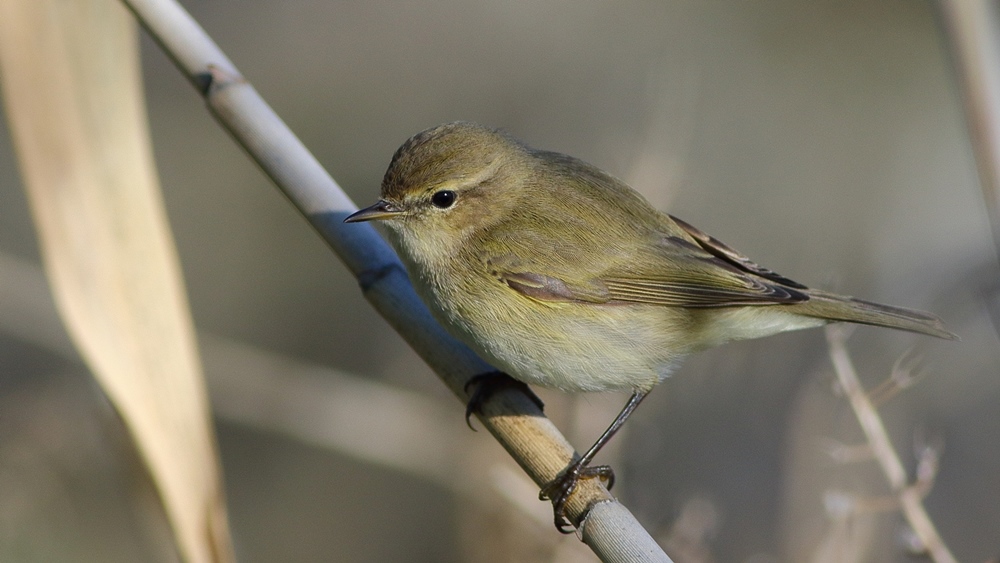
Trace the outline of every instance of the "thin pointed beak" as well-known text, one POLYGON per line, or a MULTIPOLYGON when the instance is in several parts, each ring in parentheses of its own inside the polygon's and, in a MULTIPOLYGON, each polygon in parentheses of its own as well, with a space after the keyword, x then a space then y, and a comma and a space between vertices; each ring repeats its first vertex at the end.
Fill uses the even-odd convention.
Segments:
POLYGON ((389 219, 400 215, 404 212, 385 200, 381 200, 368 207, 361 209, 344 219, 344 223, 362 222, 374 220, 389 219))

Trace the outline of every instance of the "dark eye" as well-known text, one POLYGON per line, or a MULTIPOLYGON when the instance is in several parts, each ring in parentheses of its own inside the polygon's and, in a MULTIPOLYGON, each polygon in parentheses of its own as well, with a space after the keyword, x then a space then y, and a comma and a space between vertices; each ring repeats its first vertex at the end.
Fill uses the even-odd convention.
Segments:
POLYGON ((457 197, 454 191, 443 190, 437 192, 432 195, 431 200, 432 204, 438 208, 445 209, 453 205, 457 197))

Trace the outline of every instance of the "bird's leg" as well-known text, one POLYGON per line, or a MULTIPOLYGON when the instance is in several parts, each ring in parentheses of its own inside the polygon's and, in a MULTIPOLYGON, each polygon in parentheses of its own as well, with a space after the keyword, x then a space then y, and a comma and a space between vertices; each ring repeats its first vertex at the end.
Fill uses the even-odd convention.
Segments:
POLYGON ((574 461, 542 488, 539 494, 539 500, 552 500, 554 511, 555 525, 561 533, 572 533, 572 527, 565 515, 565 505, 576 487, 579 480, 597 477, 606 482, 608 490, 614 486, 615 477, 612 469, 609 465, 588 466, 601 448, 613 437, 644 398, 648 395, 648 391, 635 391, 613 422, 583 456, 574 461))
POLYGON ((471 424, 471 416, 476 413, 481 413, 481 407, 493 394, 504 388, 516 388, 526 395, 541 409, 544 410, 544 404, 538 396, 524 383, 515 379, 500 371, 493 371, 474 376, 466 382, 464 389, 469 396, 465 416, 468 426, 475 431, 471 424), (475 386, 474 390, 469 394, 469 388, 475 386))

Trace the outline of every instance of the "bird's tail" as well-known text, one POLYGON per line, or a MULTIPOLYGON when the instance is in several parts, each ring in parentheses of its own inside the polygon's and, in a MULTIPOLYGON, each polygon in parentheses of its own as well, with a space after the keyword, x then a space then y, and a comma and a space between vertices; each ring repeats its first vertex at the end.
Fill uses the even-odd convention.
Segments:
POLYGON ((929 313, 870 302, 845 296, 810 289, 808 301, 796 306, 800 314, 836 321, 841 321, 887 327, 919 333, 951 340, 957 340, 958 336, 947 330, 939 318, 929 313))

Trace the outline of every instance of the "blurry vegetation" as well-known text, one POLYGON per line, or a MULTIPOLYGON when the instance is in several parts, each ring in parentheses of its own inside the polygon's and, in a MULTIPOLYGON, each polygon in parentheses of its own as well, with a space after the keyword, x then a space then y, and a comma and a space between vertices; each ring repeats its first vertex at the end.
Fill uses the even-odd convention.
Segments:
MULTIPOLYGON (((998 342, 987 304, 997 304, 1000 279, 954 78, 931 3, 888 0, 869 2, 579 2, 447 3, 189 0, 186 6, 357 202, 372 200, 392 152, 408 135, 436 123, 465 118, 504 128, 533 145, 574 154, 624 178, 655 202, 771 268, 805 283, 880 301, 937 312, 963 340, 953 344, 880 329, 859 328, 848 343, 864 384, 874 389, 912 345, 925 359, 921 378, 881 406, 880 412, 911 479, 918 465, 915 436, 940 445, 940 469, 925 504, 946 542, 962 562, 997 556, 996 531, 1000 526, 998 342)), ((215 403, 236 549, 239 561, 578 561, 590 557, 574 537, 560 537, 546 524, 550 511, 490 437, 464 429, 461 406, 363 300, 354 282, 310 228, 209 117, 197 96, 154 44, 143 39, 144 71, 157 164, 198 330, 215 403), (425 458, 415 465, 351 449, 350 431, 367 432, 364 416, 394 420, 401 432, 421 425, 386 410, 385 394, 397 393, 428 408, 426 448, 438 448, 443 466, 472 476, 459 488, 435 477, 441 468, 425 458), (324 435, 321 397, 359 396, 359 420, 339 435, 324 435), (255 364, 278 385, 239 383, 255 364), (239 354, 254 360, 236 374, 239 354)), ((837 394, 821 330, 738 343, 695 356, 653 393, 603 458, 617 466, 618 494, 677 561, 839 561, 905 561, 909 535, 897 510, 873 511, 838 520, 828 503, 831 490, 876 499, 889 491, 874 462, 835 460, 830 444, 858 445, 863 438, 845 399, 837 394), (844 551, 822 550, 831 536, 844 551)), ((145 478, 113 414, 66 343, 45 296, 34 235, 6 130, 0 130, 0 490, 0 560, 169 561, 175 557, 145 478)), ((621 404, 621 397, 543 394, 549 415, 580 448, 590 443, 621 404)))

